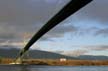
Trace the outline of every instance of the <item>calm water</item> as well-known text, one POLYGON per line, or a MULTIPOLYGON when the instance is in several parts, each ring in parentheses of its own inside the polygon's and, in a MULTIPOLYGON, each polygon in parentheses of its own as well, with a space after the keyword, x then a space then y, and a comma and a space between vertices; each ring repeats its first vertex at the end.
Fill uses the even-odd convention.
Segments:
POLYGON ((108 66, 37 66, 33 65, 32 67, 32 65, 28 66, 22 66, 8 65, 0 65, 0 71, 108 71, 108 66))

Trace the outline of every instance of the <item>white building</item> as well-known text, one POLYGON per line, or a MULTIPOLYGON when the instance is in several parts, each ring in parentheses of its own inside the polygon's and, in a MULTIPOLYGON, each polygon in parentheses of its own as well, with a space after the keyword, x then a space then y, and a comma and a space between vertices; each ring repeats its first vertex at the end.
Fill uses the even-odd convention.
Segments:
POLYGON ((65 58, 60 58, 60 62, 64 62, 68 60, 65 58))

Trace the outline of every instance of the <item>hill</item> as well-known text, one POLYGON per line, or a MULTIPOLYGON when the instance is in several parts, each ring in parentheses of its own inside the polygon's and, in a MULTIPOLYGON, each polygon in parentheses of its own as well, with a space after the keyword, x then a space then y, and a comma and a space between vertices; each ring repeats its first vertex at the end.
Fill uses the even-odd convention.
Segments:
MULTIPOLYGON (((58 59, 62 58, 73 59, 88 60, 108 60, 108 57, 106 56, 97 56, 87 55, 83 55, 76 57, 67 56, 56 53, 44 51, 38 50, 29 50, 28 54, 29 52, 28 56, 29 54, 29 58, 42 59, 58 59)), ((7 46, 4 46, 0 47, 0 57, 11 58, 16 58, 18 55, 20 51, 20 49, 18 49, 12 46, 11 47, 7 46)), ((27 55, 24 56, 27 57, 27 55)))
POLYGON ((87 55, 80 55, 82 56, 78 56, 77 58, 83 60, 108 60, 108 56, 99 56, 87 55))
MULTIPOLYGON (((78 59, 74 57, 71 57, 59 54, 51 52, 44 51, 38 50, 29 50, 28 54, 29 52, 28 56, 29 54, 29 58, 33 58, 42 59, 57 59, 61 58, 74 59, 78 59)), ((18 55, 20 51, 20 49, 17 49, 13 47, 9 48, 2 48, 4 47, 0 48, 0 57, 12 58, 16 58, 18 55)))

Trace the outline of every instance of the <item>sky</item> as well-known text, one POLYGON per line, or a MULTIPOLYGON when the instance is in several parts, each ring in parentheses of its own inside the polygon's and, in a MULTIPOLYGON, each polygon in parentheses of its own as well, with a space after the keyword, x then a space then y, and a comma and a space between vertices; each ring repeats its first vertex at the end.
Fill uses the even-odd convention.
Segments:
MULTIPOLYGON (((84 7, 74 14, 72 15, 68 18, 55 27, 38 40, 30 49, 34 49, 52 52, 58 53, 71 56, 88 55, 101 55, 108 56, 108 13, 108 0, 92 0, 94 1, 84 7)), ((0 0, 0 48, 6 48, 2 46, 8 46, 8 48, 14 47, 17 48, 23 48, 35 33, 52 17, 64 6, 71 0, 0 0)))

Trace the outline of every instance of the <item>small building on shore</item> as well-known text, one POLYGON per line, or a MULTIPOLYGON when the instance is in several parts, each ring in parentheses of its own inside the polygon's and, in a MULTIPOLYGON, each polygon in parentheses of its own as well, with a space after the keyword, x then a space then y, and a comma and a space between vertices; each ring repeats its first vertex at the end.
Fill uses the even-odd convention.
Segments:
POLYGON ((60 62, 66 62, 68 60, 65 58, 60 58, 60 62))

